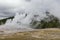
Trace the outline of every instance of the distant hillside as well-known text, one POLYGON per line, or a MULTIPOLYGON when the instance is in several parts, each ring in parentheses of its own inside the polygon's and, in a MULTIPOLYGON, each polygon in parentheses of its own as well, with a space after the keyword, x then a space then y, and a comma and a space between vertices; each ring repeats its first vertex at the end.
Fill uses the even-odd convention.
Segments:
POLYGON ((0 20, 0 25, 5 24, 5 22, 9 19, 13 19, 14 17, 15 16, 11 17, 0 20))
POLYGON ((51 12, 46 11, 46 16, 48 17, 46 17, 40 21, 34 21, 34 19, 31 23, 31 26, 34 26, 32 27, 38 29, 45 28, 60 28, 60 20, 56 17, 53 15, 49 13, 51 12))

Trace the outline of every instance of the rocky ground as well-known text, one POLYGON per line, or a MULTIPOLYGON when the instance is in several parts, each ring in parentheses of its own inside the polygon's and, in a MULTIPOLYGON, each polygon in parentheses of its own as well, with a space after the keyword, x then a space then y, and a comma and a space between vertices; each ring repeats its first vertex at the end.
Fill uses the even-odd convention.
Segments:
MULTIPOLYGON (((51 29, 47 28, 49 29, 37 29, 33 31, 29 31, 25 32, 27 31, 23 32, 19 32, 11 34, 5 34, 7 35, 1 34, 0 35, 0 40, 60 40, 60 29, 56 28, 49 28, 51 29)), ((1 32, 3 32, 2 30, 1 32)))

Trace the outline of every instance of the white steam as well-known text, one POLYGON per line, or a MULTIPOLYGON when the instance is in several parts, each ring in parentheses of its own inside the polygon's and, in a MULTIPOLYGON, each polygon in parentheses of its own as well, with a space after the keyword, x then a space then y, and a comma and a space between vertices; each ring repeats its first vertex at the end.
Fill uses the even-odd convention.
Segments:
POLYGON ((40 21, 41 19, 43 19, 44 17, 46 17, 45 11, 49 11, 51 14, 55 15, 56 17, 60 18, 60 3, 59 3, 60 1, 59 0, 0 0, 0 6, 1 6, 0 8, 2 12, 0 12, 0 13, 4 13, 8 11, 8 13, 12 14, 12 13, 15 13, 15 16, 14 19, 12 20, 11 19, 7 21, 5 25, 3 25, 0 27, 0 30, 4 29, 3 30, 18 30, 18 29, 32 29, 30 28, 30 23, 32 22, 32 18, 34 20, 40 21), (37 17, 34 17, 34 15, 38 15, 37 17), (5 9, 3 10, 3 8, 5 9), (12 13, 9 13, 12 12, 12 13), (3 7, 1 8, 1 7, 3 7))

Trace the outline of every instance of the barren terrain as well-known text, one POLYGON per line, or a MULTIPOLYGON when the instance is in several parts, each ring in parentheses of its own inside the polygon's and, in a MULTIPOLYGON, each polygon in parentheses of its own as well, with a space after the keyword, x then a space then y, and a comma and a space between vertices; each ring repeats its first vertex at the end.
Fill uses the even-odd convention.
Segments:
POLYGON ((46 29, 37 29, 33 31, 29 31, 25 32, 27 31, 23 32, 19 32, 12 34, 5 35, 3 34, 0 35, 0 40, 60 40, 60 29, 56 28, 50 28, 46 29))

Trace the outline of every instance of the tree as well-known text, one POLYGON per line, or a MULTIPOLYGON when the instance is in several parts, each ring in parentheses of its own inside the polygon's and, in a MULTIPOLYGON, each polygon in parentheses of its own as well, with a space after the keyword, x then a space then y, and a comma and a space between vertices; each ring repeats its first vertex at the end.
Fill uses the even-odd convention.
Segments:
POLYGON ((48 12, 45 12, 47 17, 43 19, 40 21, 34 21, 33 19, 32 26, 37 29, 46 28, 60 28, 59 25, 60 27, 60 20, 56 17, 55 16, 50 14, 50 12, 46 11, 48 12))
POLYGON ((0 25, 5 24, 8 19, 13 19, 15 17, 11 17, 4 19, 0 20, 0 25))

